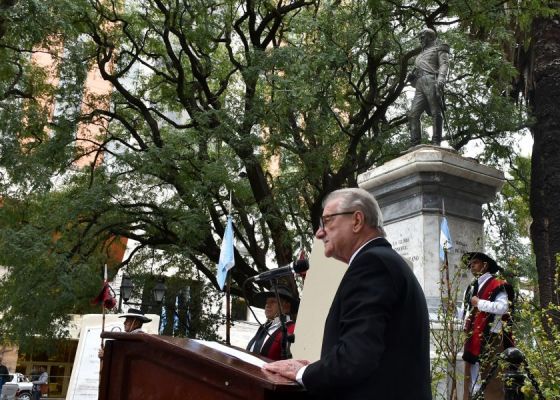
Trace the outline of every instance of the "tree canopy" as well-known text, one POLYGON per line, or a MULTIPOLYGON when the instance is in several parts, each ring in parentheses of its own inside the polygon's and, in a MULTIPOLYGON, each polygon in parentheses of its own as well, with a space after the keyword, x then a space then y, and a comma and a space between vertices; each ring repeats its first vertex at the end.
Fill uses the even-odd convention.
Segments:
POLYGON ((190 277, 205 278, 216 287, 215 270, 228 211, 233 215, 236 242, 233 292, 237 291, 246 278, 268 268, 271 259, 281 266, 291 261, 301 242, 308 248, 321 213, 321 201, 328 192, 346 186, 355 186, 357 175, 396 156, 408 148, 406 77, 420 45, 414 35, 428 25, 452 48, 452 67, 446 90, 448 129, 443 138, 459 152, 469 141, 480 138, 501 151, 512 143, 512 133, 527 125, 525 109, 512 99, 510 88, 517 72, 503 55, 503 46, 514 38, 508 22, 516 11, 504 8, 504 2, 425 1, 220 1, 139 0, 135 1, 63 0, 21 0, 2 11, 7 29, 0 41, 0 153, 2 207, 0 211, 0 262, 10 273, 3 278, 0 305, 4 316, 0 326, 6 337, 15 338, 24 333, 57 332, 69 312, 83 312, 96 291, 99 267, 107 258, 108 243, 124 236, 136 244, 129 256, 113 268, 146 268, 155 248, 163 261, 157 264, 157 273, 173 268, 190 277), (94 75, 110 87, 106 92, 89 90, 94 75), (34 55, 50 55, 54 72, 40 65, 34 55), (49 319, 30 319, 31 310, 43 310, 49 319), (496 40, 487 41, 489 30, 496 40))

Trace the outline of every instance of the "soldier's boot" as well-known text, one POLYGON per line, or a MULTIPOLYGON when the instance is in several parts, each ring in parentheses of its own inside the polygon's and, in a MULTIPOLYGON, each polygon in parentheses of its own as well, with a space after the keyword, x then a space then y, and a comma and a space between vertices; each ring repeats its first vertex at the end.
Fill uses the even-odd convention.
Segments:
POLYGON ((411 138, 411 147, 418 145, 421 143, 421 130, 420 119, 418 118, 409 117, 409 126, 411 138))
POLYGON ((433 145, 440 146, 442 139, 443 117, 442 115, 437 115, 433 117, 433 130, 432 143, 433 145))

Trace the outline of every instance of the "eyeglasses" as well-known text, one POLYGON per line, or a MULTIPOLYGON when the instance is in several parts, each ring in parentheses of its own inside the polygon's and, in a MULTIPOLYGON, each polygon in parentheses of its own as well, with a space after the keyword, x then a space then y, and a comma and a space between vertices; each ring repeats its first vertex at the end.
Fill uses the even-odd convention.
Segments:
POLYGON ((332 217, 338 216, 341 215, 351 215, 355 213, 357 211, 346 211, 348 212, 343 212, 330 214, 321 216, 319 223, 319 229, 324 230, 326 225, 328 224, 332 217))

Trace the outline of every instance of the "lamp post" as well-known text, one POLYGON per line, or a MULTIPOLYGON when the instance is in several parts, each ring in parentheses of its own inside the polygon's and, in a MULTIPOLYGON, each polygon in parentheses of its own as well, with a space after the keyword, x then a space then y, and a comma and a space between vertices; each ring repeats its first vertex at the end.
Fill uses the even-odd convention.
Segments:
POLYGON ((154 287, 152 291, 153 297, 155 301, 158 305, 161 305, 165 295, 166 287, 164 283, 162 278, 160 278, 154 287))
POLYGON ((130 298, 132 294, 133 286, 133 284, 129 276, 125 275, 124 275, 121 282, 120 291, 121 297, 124 301, 126 304, 130 298))
MULTIPOLYGON (((154 303, 139 302, 129 302, 130 297, 131 298, 134 287, 133 283, 129 276, 124 275, 121 282, 120 291, 120 298, 126 305, 149 306, 161 306, 165 295, 166 287, 164 283, 163 278, 160 278, 152 290, 152 294, 155 301, 154 303)), ((121 311, 121 307, 122 303, 120 301, 119 306, 119 311, 121 311)))

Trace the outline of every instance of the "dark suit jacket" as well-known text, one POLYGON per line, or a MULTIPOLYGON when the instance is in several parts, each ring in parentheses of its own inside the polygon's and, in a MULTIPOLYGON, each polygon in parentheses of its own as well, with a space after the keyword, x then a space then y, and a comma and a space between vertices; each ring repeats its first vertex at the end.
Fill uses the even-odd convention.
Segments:
POLYGON ((429 344, 429 320, 425 297, 419 284, 410 267, 391 247, 387 240, 380 238, 366 245, 355 257, 341 281, 326 319, 320 360, 309 365, 304 372, 302 380, 309 393, 323 399, 342 399, 424 400, 431 399, 429 344))

